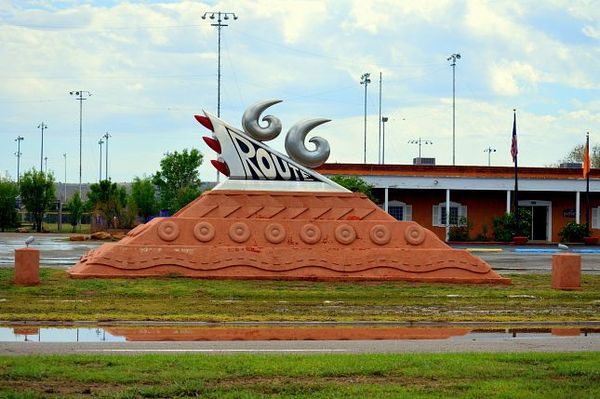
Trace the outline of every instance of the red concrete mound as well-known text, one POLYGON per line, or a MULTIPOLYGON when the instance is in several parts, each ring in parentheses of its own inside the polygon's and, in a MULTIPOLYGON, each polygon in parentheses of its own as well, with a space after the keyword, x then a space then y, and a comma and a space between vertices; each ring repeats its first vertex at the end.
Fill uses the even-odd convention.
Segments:
POLYGON ((147 277, 173 274, 197 278, 234 279, 372 280, 402 280, 465 283, 493 283, 510 284, 510 279, 500 277, 487 263, 465 251, 452 249, 430 232, 416 223, 397 221, 362 194, 342 192, 286 192, 231 190, 214 190, 204 194, 170 218, 158 218, 129 232, 128 236, 116 243, 107 243, 85 255, 68 273, 73 277, 147 277))

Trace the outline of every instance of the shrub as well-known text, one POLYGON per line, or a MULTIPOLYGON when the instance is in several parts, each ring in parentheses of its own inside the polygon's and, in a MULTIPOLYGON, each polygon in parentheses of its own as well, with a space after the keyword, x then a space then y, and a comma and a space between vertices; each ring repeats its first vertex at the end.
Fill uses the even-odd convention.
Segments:
POLYGON ((469 233, 472 227, 472 222, 463 216, 464 217, 460 217, 458 225, 449 227, 448 235, 449 241, 469 241, 469 233))
POLYGON ((583 242, 583 238, 591 235, 590 231, 587 224, 581 224, 574 222, 570 222, 564 226, 559 233, 560 241, 563 242, 583 242))
POLYGON ((374 186, 366 182, 361 178, 357 176, 348 176, 337 175, 328 177, 336 183, 353 192, 357 192, 365 194, 372 202, 378 203, 379 201, 372 191, 374 186))
POLYGON ((484 223, 482 226, 482 229, 480 233, 476 236, 475 240, 478 241, 487 241, 489 240, 488 231, 488 225, 484 223))
POLYGON ((496 241, 511 242, 514 236, 522 236, 529 237, 531 229, 531 211, 524 209, 519 209, 519 227, 517 231, 517 227, 516 218, 514 213, 506 213, 502 216, 493 217, 494 238, 496 241))

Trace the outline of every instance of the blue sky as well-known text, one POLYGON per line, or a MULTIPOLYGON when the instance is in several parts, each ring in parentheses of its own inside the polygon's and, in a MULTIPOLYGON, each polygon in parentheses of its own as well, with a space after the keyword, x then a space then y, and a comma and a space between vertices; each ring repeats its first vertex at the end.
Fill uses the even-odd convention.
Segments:
MULTIPOLYGON (((206 155, 200 174, 203 180, 214 180, 215 174, 209 161, 215 157, 200 139, 205 132, 192 117, 203 109, 216 114, 217 80, 217 33, 207 20, 199 18, 207 11, 235 12, 239 19, 222 30, 222 118, 237 127, 247 105, 270 97, 284 100, 268 112, 281 118, 285 130, 303 118, 325 117, 333 120, 313 132, 329 140, 332 151, 329 162, 363 162, 364 87, 359 83, 362 73, 372 73, 367 98, 367 162, 377 162, 379 72, 383 74, 382 114, 390 118, 386 126, 386 163, 408 164, 419 149, 408 141, 423 137, 434 143, 423 148, 423 156, 436 158, 438 164, 452 164, 452 69, 446 57, 455 52, 462 55, 456 66, 456 164, 487 165, 486 147, 498 149, 492 156, 492 165, 512 165, 509 151, 513 107, 518 109, 520 166, 543 166, 557 162, 574 146, 583 142, 589 130, 592 144, 600 143, 600 3, 595 1, 368 1, 364 0, 300 1, 278 0, 195 2, 185 1, 0 1, 0 174, 16 176, 16 136, 23 136, 21 171, 40 166, 40 122, 48 124, 43 151, 58 181, 64 180, 63 153, 67 153, 67 182, 77 182, 79 165, 79 103, 67 93, 72 90, 89 90, 93 95, 83 103, 83 182, 99 179, 99 139, 107 130, 112 136, 109 142, 109 173, 114 182, 155 173, 165 152, 194 147, 206 155)), ((283 152, 282 136, 270 144, 283 152)))

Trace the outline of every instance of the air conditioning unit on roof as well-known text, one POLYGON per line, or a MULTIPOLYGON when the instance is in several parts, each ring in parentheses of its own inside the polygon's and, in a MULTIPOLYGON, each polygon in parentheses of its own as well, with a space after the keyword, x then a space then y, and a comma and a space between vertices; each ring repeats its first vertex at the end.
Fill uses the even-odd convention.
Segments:
POLYGON ((562 163, 560 164, 560 168, 577 168, 581 169, 582 167, 582 163, 578 162, 569 162, 567 163, 562 163))
POLYGON ((423 158, 415 157, 417 158, 413 158, 413 165, 435 165, 435 158, 423 158))

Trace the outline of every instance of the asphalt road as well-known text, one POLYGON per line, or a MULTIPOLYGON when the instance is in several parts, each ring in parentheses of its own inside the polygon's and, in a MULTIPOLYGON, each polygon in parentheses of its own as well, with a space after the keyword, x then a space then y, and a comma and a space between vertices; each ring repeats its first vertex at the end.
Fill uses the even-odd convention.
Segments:
MULTIPOLYGON (((474 250, 473 254, 480 257, 489 263, 498 273, 551 273, 552 253, 525 253, 515 252, 516 247, 509 245, 502 246, 474 243, 466 245, 457 245, 456 248, 466 248, 474 250)), ((56 234, 33 234, 36 240, 31 246, 40 250, 40 263, 42 267, 50 267, 67 268, 72 266, 87 252, 103 244, 99 241, 69 242, 67 236, 56 234)), ((24 241, 30 234, 0 233, 0 267, 14 267, 14 250, 24 246, 24 241)), ((598 253, 582 253, 582 273, 600 274, 600 247, 598 253)), ((555 246, 527 246, 526 249, 555 249, 555 246)))
MULTIPOLYGON (((493 269, 500 273, 551 273, 552 267, 552 253, 520 253, 514 252, 515 247, 507 246, 500 252, 473 252, 473 255, 480 257, 491 265, 493 269)), ((600 253, 581 253, 582 265, 582 273, 589 274, 600 274, 600 253)), ((483 246, 476 249, 487 249, 483 246)), ((535 249, 529 247, 526 249, 535 249)))
POLYGON ((338 354, 359 353, 445 353, 468 352, 555 352, 600 351, 600 336, 559 337, 553 336, 533 336, 508 338, 503 334, 486 334, 472 335, 444 340, 372 340, 342 341, 222 341, 200 342, 126 342, 82 343, 6 342, 0 343, 0 356, 38 355, 53 354, 105 354, 136 355, 149 353, 182 354, 187 353, 218 354, 256 353, 265 354, 313 354, 334 353, 338 354))

